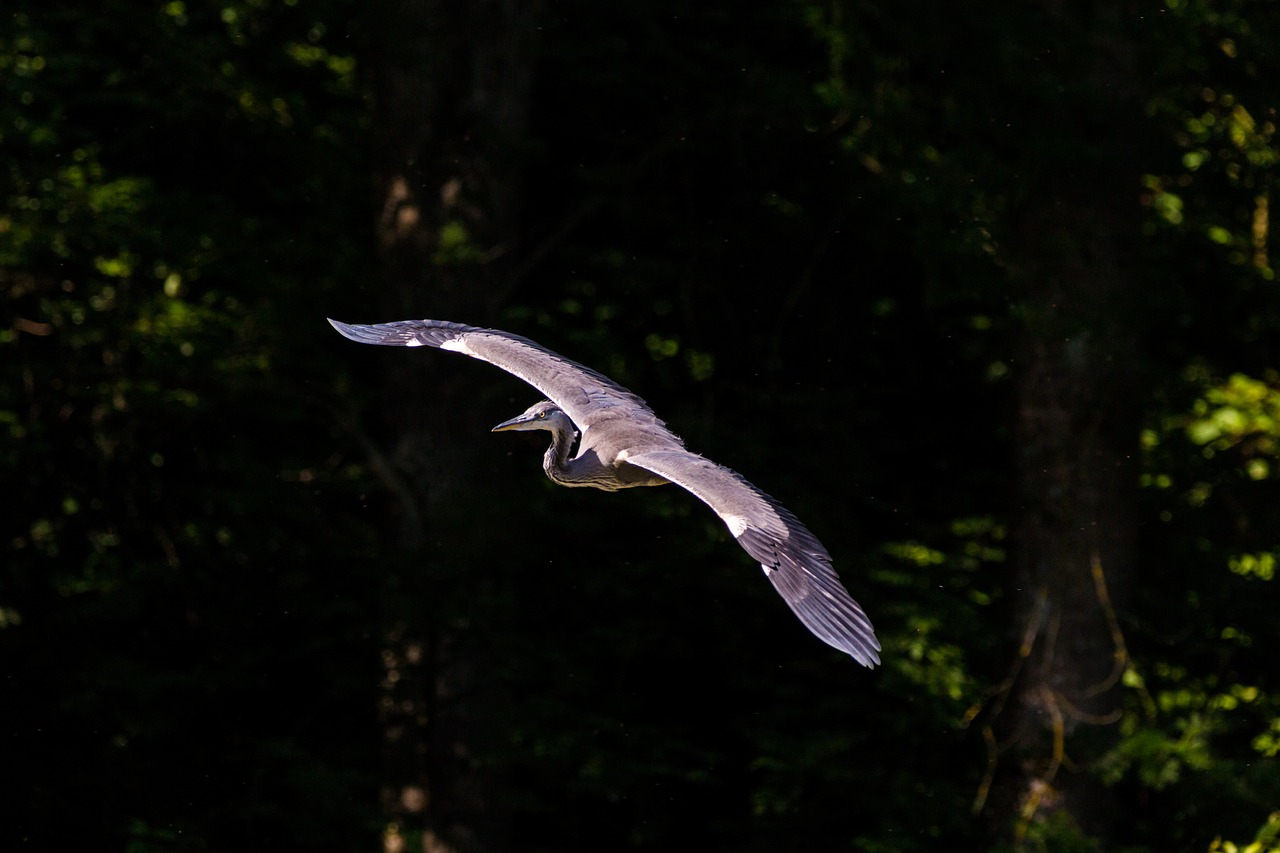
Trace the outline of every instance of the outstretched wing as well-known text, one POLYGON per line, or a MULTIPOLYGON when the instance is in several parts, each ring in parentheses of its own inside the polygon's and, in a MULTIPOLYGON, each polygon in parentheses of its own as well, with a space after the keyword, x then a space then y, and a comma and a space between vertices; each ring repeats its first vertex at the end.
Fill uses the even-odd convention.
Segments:
POLYGON ((691 492, 707 504, 721 517, 742 547, 761 564, 769 580, 798 617, 818 638, 870 668, 879 663, 880 646, 868 617, 843 586, 831 566, 831 557, 819 541, 794 515, 735 472, 689 451, 662 449, 627 455, 626 462, 654 472, 691 492))
POLYGON ((562 356, 524 337, 501 331, 436 320, 412 320, 370 325, 348 324, 328 319, 335 329, 349 339, 362 343, 392 346, 429 346, 462 353, 493 364, 522 379, 537 389, 558 406, 584 431, 603 416, 610 416, 622 408, 630 421, 654 426, 666 431, 664 423, 655 415, 642 398, 599 373, 562 356))
POLYGON ((760 562, 767 576, 797 616, 817 637, 869 667, 879 664, 879 644, 865 612, 848 594, 833 571, 828 552, 794 515, 733 471, 679 448, 680 442, 653 413, 643 399, 599 373, 570 360, 526 338, 505 332, 443 321, 416 320, 370 325, 346 324, 330 319, 335 329, 354 342, 392 346, 429 346, 457 352, 494 364, 537 388, 584 430, 597 422, 624 414, 629 423, 650 425, 649 437, 668 436, 676 446, 628 453, 624 460, 682 486, 704 501, 723 519, 741 546, 760 562))

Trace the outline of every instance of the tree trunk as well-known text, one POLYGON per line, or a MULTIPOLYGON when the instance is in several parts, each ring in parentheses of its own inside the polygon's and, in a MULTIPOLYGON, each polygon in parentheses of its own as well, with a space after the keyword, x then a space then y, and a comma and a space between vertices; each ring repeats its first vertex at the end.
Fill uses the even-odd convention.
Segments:
MULTIPOLYGON (((481 495, 467 484, 486 470, 473 442, 460 440, 458 424, 485 423, 477 406, 483 399, 466 385, 465 375, 447 354, 395 349, 384 352, 389 430, 387 480, 395 497, 396 533, 401 559, 386 571, 384 677, 381 707, 386 753, 383 795, 387 824, 385 849, 476 850, 499 846, 502 827, 491 806, 491 782, 477 770, 477 742, 483 742, 498 697, 485 671, 490 665, 472 626, 483 623, 484 584, 502 582, 476 569, 487 537, 475 535, 485 516, 481 495)), ((378 298, 362 323, 427 317, 488 324, 509 286, 509 268, 518 236, 521 165, 531 84, 537 4, 479 0, 406 0, 378 5, 372 12, 369 61, 375 100, 372 134, 379 252, 378 298)))
POLYGON ((1124 4, 1086 14, 1083 4, 1040 3, 1043 15, 1054 24, 1053 71, 1038 89, 1046 120, 1030 133, 1025 202, 1015 212, 1007 256, 1023 328, 1013 364, 1016 372, 1014 554, 1018 651, 1001 710, 990 730, 995 775, 988 806, 994 824, 1020 841, 1032 832, 1078 832, 1104 839, 1110 834, 1112 797, 1091 772, 1091 763, 1116 742, 1124 652, 1116 615, 1132 585, 1136 566, 1135 515, 1139 427, 1139 277, 1135 253, 1141 238, 1136 124, 1142 108, 1134 90, 1133 51, 1125 36, 1124 4))

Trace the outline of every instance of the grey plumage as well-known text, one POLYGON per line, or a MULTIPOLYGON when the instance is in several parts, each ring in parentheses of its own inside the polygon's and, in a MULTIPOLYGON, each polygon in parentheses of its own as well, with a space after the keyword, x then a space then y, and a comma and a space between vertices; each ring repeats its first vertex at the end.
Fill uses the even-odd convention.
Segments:
POLYGON ((813 634, 870 668, 879 662, 880 645, 863 610, 847 592, 832 569, 830 555, 812 533, 788 510, 735 472, 687 450, 641 398, 606 377, 519 335, 443 321, 417 320, 370 325, 352 325, 328 320, 345 337, 361 343, 395 346, 429 346, 458 352, 489 362, 526 381, 548 397, 493 430, 545 430, 552 433, 552 443, 544 458, 544 470, 553 481, 565 486, 583 486, 607 490, 674 483, 693 493, 720 516, 742 547, 761 564, 773 586, 813 634), (577 455, 570 456, 575 437, 578 441, 577 455))

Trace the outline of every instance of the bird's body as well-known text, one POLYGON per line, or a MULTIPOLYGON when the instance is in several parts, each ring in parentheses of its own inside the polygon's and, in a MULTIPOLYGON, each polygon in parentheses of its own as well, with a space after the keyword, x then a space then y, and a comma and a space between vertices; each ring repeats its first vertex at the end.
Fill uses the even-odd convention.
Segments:
POLYGON ((721 517, 741 546, 761 564, 767 576, 798 617, 817 637, 869 667, 879 662, 879 646, 868 618, 835 576, 826 548, 788 510, 736 473, 686 449, 682 440, 668 429, 641 398, 606 377, 518 335, 442 321, 419 320, 370 325, 351 325, 329 320, 340 333, 356 342, 397 346, 429 346, 458 352, 489 362, 525 380, 549 397, 493 430, 546 430, 553 438, 544 458, 544 469, 550 480, 565 486, 609 490, 676 483, 704 501, 721 517))
POLYGON ((553 482, 567 487, 589 487, 610 491, 633 487, 665 485, 669 481, 653 472, 626 462, 627 457, 646 448, 659 449, 674 442, 682 447, 679 440, 665 429, 643 424, 633 424, 620 417, 603 418, 599 425, 579 437, 572 420, 551 401, 541 401, 515 418, 498 425, 492 431, 521 430, 544 430, 552 433, 552 443, 544 457, 544 471, 553 482), (574 439, 579 439, 577 455, 571 455, 574 439))

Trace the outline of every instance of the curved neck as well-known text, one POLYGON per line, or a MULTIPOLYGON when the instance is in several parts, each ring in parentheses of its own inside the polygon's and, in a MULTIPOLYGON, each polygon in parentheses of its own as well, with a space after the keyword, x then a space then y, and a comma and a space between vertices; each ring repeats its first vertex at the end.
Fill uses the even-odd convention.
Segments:
POLYGON ((575 482, 570 474, 568 462, 575 436, 574 430, 563 428, 556 428, 551 430, 552 436, 552 443, 544 455, 543 467, 547 475, 553 482, 562 483, 570 483, 575 482))

